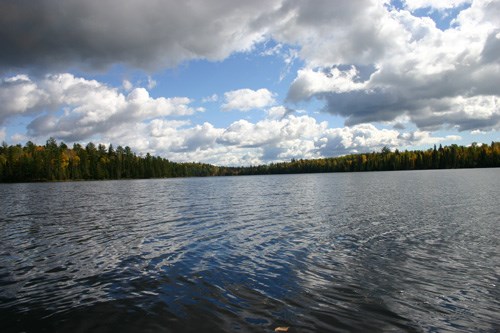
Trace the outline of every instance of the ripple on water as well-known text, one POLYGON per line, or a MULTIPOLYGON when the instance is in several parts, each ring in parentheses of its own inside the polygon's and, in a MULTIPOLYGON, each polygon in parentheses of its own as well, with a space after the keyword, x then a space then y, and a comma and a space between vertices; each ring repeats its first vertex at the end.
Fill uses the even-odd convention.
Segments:
POLYGON ((6 331, 148 331, 179 332, 199 331, 254 332, 273 331, 276 326, 289 326, 297 332, 342 331, 409 331, 466 331, 492 332, 499 328, 500 293, 498 287, 500 272, 497 208, 500 188, 498 170, 477 170, 389 173, 338 174, 101 182, 0 185, 0 238, 0 315, 6 331))

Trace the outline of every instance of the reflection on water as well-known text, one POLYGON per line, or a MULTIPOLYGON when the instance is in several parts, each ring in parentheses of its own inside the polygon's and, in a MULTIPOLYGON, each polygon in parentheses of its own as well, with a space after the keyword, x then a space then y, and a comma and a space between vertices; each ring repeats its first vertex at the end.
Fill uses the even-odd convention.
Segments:
POLYGON ((381 332, 405 331, 414 332, 492 332, 500 328, 499 253, 499 220, 500 174, 498 169, 238 177, 124 181, 0 185, 0 316, 3 332, 105 332, 110 331, 193 332, 197 331, 238 332, 272 332, 276 326, 290 326, 290 332, 362 331, 381 332))

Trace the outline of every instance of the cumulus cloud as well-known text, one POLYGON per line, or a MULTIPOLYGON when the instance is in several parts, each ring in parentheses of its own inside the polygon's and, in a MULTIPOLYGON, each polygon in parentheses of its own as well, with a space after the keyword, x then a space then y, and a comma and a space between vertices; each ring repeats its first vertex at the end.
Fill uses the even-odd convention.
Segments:
POLYGON ((147 132, 146 137, 151 137, 150 141, 155 150, 159 149, 173 153, 186 152, 193 152, 207 149, 214 146, 216 140, 223 130, 215 128, 212 124, 206 122, 201 125, 197 125, 187 128, 188 122, 169 121, 158 119, 154 119, 147 128, 147 132))
POLYGON ((311 98, 313 96, 324 93, 344 93, 362 90, 365 86, 363 82, 359 82, 359 74, 357 68, 353 66, 346 70, 341 70, 336 67, 322 71, 319 71, 311 69, 303 69, 298 71, 297 77, 293 82, 289 90, 288 97, 290 101, 298 101, 311 98))
POLYGON ((319 140, 323 143, 320 147, 321 156, 335 156, 345 154, 363 152, 379 151, 384 147, 388 147, 392 149, 401 149, 406 147, 419 146, 426 146, 445 141, 461 140, 461 136, 455 136, 437 137, 426 131, 402 132, 397 130, 379 129, 371 124, 362 124, 349 127, 326 129, 324 137, 319 140))
POLYGON ((192 114, 201 108, 191 108, 192 101, 187 97, 154 98, 148 93, 156 84, 151 75, 146 82, 134 84, 125 80, 120 89, 68 74, 48 75, 38 79, 25 75, 13 75, 0 80, 0 125, 18 115, 35 117, 28 127, 29 136, 54 136, 68 140, 88 139, 97 136, 128 144, 141 151, 148 150, 161 152, 180 159, 258 162, 298 156, 327 156, 385 146, 416 145, 455 139, 432 136, 431 131, 448 128, 477 133, 500 129, 500 2, 491 0, 405 0, 399 8, 384 0, 317 0, 313 5, 308 0, 204 1, 154 0, 150 1, 82 0, 5 0, 0 2, 0 71, 9 72, 40 73, 73 67, 100 69, 117 64, 153 71, 194 59, 223 60, 234 53, 252 51, 258 43, 271 40, 276 46, 262 55, 283 56, 287 74, 298 57, 302 66, 289 88, 287 102, 295 103, 316 99, 324 102, 324 112, 343 117, 347 127, 333 129, 307 116, 296 117, 277 101, 277 96, 267 89, 243 89, 230 91, 222 96, 213 95, 201 102, 222 101, 222 111, 261 109, 267 112, 267 118, 257 122, 239 120, 220 129, 208 122, 194 125, 168 118, 192 114), (450 13, 450 27, 438 27, 432 19, 414 11, 425 8, 450 13), (418 127, 418 131, 402 133, 401 119, 418 127), (378 129, 369 123, 394 123, 394 130, 378 129))
POLYGON ((122 84, 123 88, 127 91, 129 91, 133 88, 133 84, 128 80, 123 80, 122 84))
POLYGON ((28 76, 24 75, 18 75, 13 77, 2 79, 0 82, 0 100, 1 104, 0 111, 0 125, 4 122, 7 117, 18 114, 23 114, 27 113, 37 105, 48 105, 49 96, 42 91, 37 89, 37 85, 30 80, 28 76))
POLYGON ((283 118, 286 114, 291 112, 291 110, 286 108, 286 107, 279 105, 281 106, 276 106, 272 107, 267 110, 268 116, 268 117, 272 119, 276 119, 283 118))
MULTIPOLYGON (((77 65, 98 68, 120 64, 151 70, 175 65, 193 59, 223 60, 233 53, 251 51, 257 43, 273 39, 277 45, 263 54, 288 53, 288 65, 298 56, 305 64, 291 86, 288 94, 289 100, 295 102, 316 97, 326 102, 325 111, 345 117, 347 126, 374 121, 389 121, 407 114, 422 130, 457 125, 460 130, 499 128, 497 106, 488 119, 468 115, 466 124, 458 118, 464 111, 453 111, 458 99, 465 99, 467 104, 500 96, 500 24, 500 2, 488 0, 405 0, 401 9, 391 5, 389 1, 363 0, 315 1, 313 6, 306 0, 210 1, 197 0, 186 2, 170 0, 159 1, 71 0, 62 2, 54 0, 5 0, 0 5, 0 67, 10 70, 18 68, 57 68, 77 65), (458 9, 450 29, 438 28, 432 18, 414 15, 413 10, 428 8, 440 10, 458 9), (368 73, 362 73, 364 68, 369 68, 368 73)), ((242 90, 226 93, 224 110, 246 110, 273 105, 273 97, 268 90, 242 90)), ((12 103, 29 103, 35 97, 27 84, 25 98, 12 103)), ((150 89, 155 85, 151 78, 147 85, 150 89)))
POLYGON ((147 88, 151 90, 151 89, 155 88, 157 84, 156 80, 155 80, 150 76, 148 76, 147 79, 147 88))
POLYGON ((163 98, 152 98, 145 88, 135 88, 126 95, 122 94, 118 89, 110 87, 94 80, 88 80, 67 74, 48 75, 37 81, 24 75, 20 75, 4 79, 0 83, 0 123, 15 115, 31 115, 35 117, 28 126, 28 133, 32 136, 54 136, 74 141, 88 138, 94 135, 106 132, 123 124, 129 124, 135 122, 141 122, 160 117, 190 115, 195 112, 189 105, 191 100, 185 97, 163 98))
POLYGON ((144 138, 148 138, 148 145, 140 147, 145 151, 150 151, 177 161, 198 161, 222 165, 252 165, 287 160, 294 158, 317 158, 342 155, 350 153, 378 151, 383 147, 398 148, 415 145, 426 145, 438 143, 447 140, 460 140, 459 136, 435 137, 430 133, 425 131, 401 132, 396 130, 378 129, 370 124, 363 124, 350 127, 336 128, 330 128, 326 122, 320 122, 309 116, 299 116, 289 115, 281 119, 265 119, 254 123, 246 120, 235 121, 225 128, 217 128, 209 123, 193 126, 185 122, 174 122, 159 120, 153 120, 149 126, 145 126, 134 134, 141 132, 144 138))
POLYGON ((276 23, 273 27, 273 37, 282 43, 300 46, 299 55, 310 67, 329 66, 343 64, 371 64, 380 60, 394 49, 395 38, 398 27, 393 21, 387 19, 387 10, 383 1, 363 0, 337 0, 334 5, 328 0, 315 1, 313 6, 309 1, 300 0, 283 2, 283 5, 273 18, 276 23))
MULTIPOLYGON (((22 75, 4 79, 0 85, 2 120, 20 114, 31 114, 34 118, 28 126, 26 133, 18 133, 16 139, 43 141, 49 136, 68 142, 80 142, 93 141, 127 145, 140 152, 149 152, 177 161, 197 161, 222 165, 252 165, 299 158, 316 158, 356 152, 377 150, 384 146, 397 147, 456 139, 451 137, 437 138, 424 131, 405 133, 396 130, 378 129, 373 125, 365 124, 341 128, 330 128, 326 121, 319 122, 309 115, 294 115, 285 106, 274 106, 268 109, 268 116, 259 121, 237 120, 224 127, 217 127, 208 121, 195 125, 188 119, 179 117, 193 114, 195 110, 189 106, 191 100, 185 97, 163 98, 152 98, 145 88, 134 88, 126 94, 121 93, 121 89, 110 87, 97 81, 76 77, 70 74, 46 75, 39 81, 22 75), (10 100, 9 95, 25 97, 10 100)), ((5 129, 1 129, 0 137, 6 137, 5 129)), ((270 104, 269 100, 261 106, 270 104)))
POLYGON ((225 111, 235 110, 244 111, 248 111, 254 109, 261 109, 269 106, 275 104, 274 94, 266 89, 262 88, 257 90, 246 89, 242 89, 230 91, 224 94, 225 102, 222 107, 225 111))
POLYGON ((232 123, 227 128, 216 128, 209 123, 183 128, 172 126, 164 122, 152 122, 156 137, 151 142, 150 149, 172 159, 187 161, 200 161, 222 165, 253 165, 275 161, 287 160, 291 158, 313 158, 322 156, 318 146, 319 138, 327 134, 327 122, 318 123, 315 119, 308 116, 302 116, 298 117, 291 115, 279 120, 266 119, 253 123, 246 120, 239 120, 232 123), (158 131, 158 125, 164 130, 158 131), (170 138, 174 137, 174 143, 170 138))
MULTIPOLYGON (((500 40, 498 15, 494 18, 491 13, 500 14, 500 3, 493 1, 475 1, 455 18, 454 27, 443 31, 437 28, 435 22, 427 17, 417 17, 403 9, 387 9, 372 20, 373 25, 378 21, 382 28, 390 30, 390 37, 383 41, 378 38, 377 51, 382 57, 370 56, 373 70, 363 80, 358 76, 360 65, 356 61, 356 57, 339 57, 317 59, 308 67, 299 71, 289 90, 288 100, 294 102, 314 97, 326 102, 324 111, 344 117, 348 126, 365 123, 391 121, 405 115, 422 130, 435 130, 445 127, 453 127, 459 130, 490 129, 500 129, 500 109, 498 101, 500 94, 500 40)), ((455 7, 465 2, 444 1, 440 6, 434 1, 432 6, 455 7)), ((432 4, 427 1, 416 1, 409 4, 415 8, 432 4)))
POLYGON ((460 140, 462 137, 455 135, 448 135, 444 137, 433 137, 429 132, 423 131, 417 131, 404 133, 399 134, 398 137, 404 145, 411 146, 415 145, 422 146, 427 146, 441 142, 445 140, 454 141, 460 140))
POLYGON ((433 0, 406 0, 405 3, 408 9, 413 10, 423 8, 446 9, 458 7, 465 4, 470 4, 473 0, 437 0, 439 1, 433 0))
POLYGON ((265 145, 275 145, 279 142, 292 140, 300 138, 308 138, 313 137, 319 132, 326 127, 326 122, 318 124, 315 119, 307 116, 296 117, 292 116, 279 120, 263 120, 256 123, 251 123, 245 120, 240 120, 233 123, 226 129, 217 142, 226 145, 233 145, 241 147, 257 147, 265 145))
POLYGON ((213 94, 210 96, 204 97, 202 100, 203 103, 217 102, 219 98, 217 94, 213 94))

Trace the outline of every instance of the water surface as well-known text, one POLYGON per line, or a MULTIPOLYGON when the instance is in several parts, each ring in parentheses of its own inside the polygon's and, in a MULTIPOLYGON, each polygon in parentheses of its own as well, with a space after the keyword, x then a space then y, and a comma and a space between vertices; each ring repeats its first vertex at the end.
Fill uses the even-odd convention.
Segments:
POLYGON ((3 332, 273 332, 277 326, 290 326, 289 332, 492 332, 500 330, 500 224, 499 219, 500 169, 289 175, 30 184, 0 184, 0 318, 3 332))

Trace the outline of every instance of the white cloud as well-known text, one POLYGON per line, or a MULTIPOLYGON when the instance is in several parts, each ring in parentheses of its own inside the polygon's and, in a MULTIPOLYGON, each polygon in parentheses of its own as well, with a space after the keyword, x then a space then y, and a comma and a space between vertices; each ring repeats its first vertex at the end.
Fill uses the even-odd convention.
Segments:
POLYGON ((274 94, 266 89, 262 88, 257 90, 246 89, 242 89, 230 91, 224 94, 225 102, 222 107, 225 111, 235 110, 244 111, 248 111, 254 109, 260 109, 265 108, 271 105, 275 104, 274 94))
POLYGON ((303 69, 298 71, 297 77, 293 82, 289 90, 289 99, 292 101, 299 101, 304 99, 308 99, 315 95, 323 93, 343 93, 365 89, 365 84, 359 81, 359 74, 357 70, 353 65, 350 69, 342 71, 335 67, 322 71, 318 71, 311 69, 303 69))
POLYGON ((254 165, 297 158, 320 158, 356 152, 364 152, 379 151, 384 145, 392 148, 415 145, 425 145, 437 143, 446 140, 459 140, 459 137, 433 137, 429 132, 419 131, 405 134, 395 130, 378 129, 374 126, 368 124, 342 128, 329 128, 326 122, 319 123, 312 117, 290 115, 279 120, 262 120, 254 123, 244 120, 234 122, 225 128, 218 128, 209 123, 194 126, 188 121, 170 121, 159 119, 152 120, 150 124, 141 123, 135 124, 132 131, 128 124, 123 124, 109 132, 102 140, 109 142, 118 142, 123 145, 128 145, 137 151, 146 152, 163 156, 174 161, 196 161, 221 165, 254 165))
POLYGON ((128 80, 123 80, 122 85, 125 91, 129 91, 133 88, 133 84, 128 80))
POLYGON ((292 140, 304 138, 311 139, 323 131, 326 127, 328 123, 324 122, 318 124, 314 118, 307 116, 291 116, 278 120, 270 120, 266 119, 255 123, 251 123, 245 120, 240 120, 233 123, 226 129, 218 140, 218 143, 226 145, 244 147, 259 147, 267 145, 278 145, 292 140))
POLYGON ((173 160, 186 161, 199 161, 221 165, 254 165, 292 158, 311 158, 320 156, 317 146, 317 136, 324 135, 327 126, 325 122, 317 123, 315 119, 307 116, 296 117, 290 116, 279 120, 264 120, 254 123, 244 120, 235 121, 226 128, 216 128, 209 123, 187 127, 185 123, 173 123, 156 120, 152 122, 150 127, 143 133, 145 137, 151 136, 149 149, 173 160))
POLYGON ((263 56, 278 56, 282 58, 284 64, 284 68, 282 70, 280 74, 279 80, 282 81, 289 73, 294 63, 299 57, 299 53, 298 49, 288 46, 290 45, 285 45, 278 43, 272 47, 264 50, 261 54, 263 56))
POLYGON ((422 8, 447 9, 454 8, 466 4, 470 4, 473 0, 406 0, 405 2, 408 9, 413 11, 414 10, 422 8))
POLYGON ((18 75, 13 77, 7 78, 0 81, 0 125, 6 118, 16 114, 24 114, 38 105, 44 105, 48 104, 47 99, 50 97, 45 93, 37 89, 37 85, 30 80, 26 75, 18 75))
POLYGON ((261 55, 264 56, 273 56, 280 55, 282 54, 283 44, 279 43, 270 48, 268 48, 261 52, 261 55))
POLYGON ((276 121, 266 121, 265 123, 261 122, 254 124, 246 120, 238 120, 230 125, 224 132, 222 136, 218 140, 219 143, 230 146, 249 147, 254 147, 275 143, 279 138, 279 123, 276 121))
POLYGON ((203 98, 202 101, 203 103, 216 102, 218 101, 218 96, 217 94, 213 94, 213 95, 203 98))
POLYGON ((419 113, 413 113, 412 120, 421 128, 428 128, 432 130, 439 129, 444 123, 450 127, 454 126, 463 131, 468 130, 496 130, 500 129, 500 98, 496 96, 483 96, 465 97, 459 96, 452 98, 446 98, 428 101, 428 105, 422 105, 419 110, 419 113))
MULTIPOLYGON (((73 66, 100 68, 117 64, 151 70, 176 65, 194 59, 223 60, 236 52, 250 52, 259 43, 272 40, 273 47, 262 54, 282 56, 287 66, 279 79, 284 77, 298 56, 305 65, 297 74, 289 93, 290 100, 295 101, 317 97, 326 101, 326 111, 346 118, 346 124, 351 125, 374 121, 391 121, 405 114, 422 129, 431 129, 424 124, 431 123, 435 126, 459 125, 462 131, 481 124, 471 116, 468 123, 458 123, 455 117, 443 117, 441 109, 453 110, 453 104, 445 104, 457 98, 470 99, 467 103, 500 96, 500 24, 500 2, 483 0, 405 0, 401 9, 391 5, 387 0, 361 0, 315 1, 313 6, 309 1, 264 0, 228 2, 224 0, 179 2, 171 0, 142 2, 130 0, 125 7, 117 0, 67 1, 61 4, 50 0, 41 0, 30 5, 28 11, 20 2, 10 1, 11 11, 24 14, 0 16, 0 30, 5 32, 1 44, 0 67, 10 70, 19 68, 39 70, 73 66), (438 27, 430 17, 418 17, 413 11, 420 8, 443 10, 449 15, 460 14, 451 18, 452 28, 438 27)), ((244 89, 226 96, 224 110, 245 110, 270 107, 276 98, 268 92, 245 100, 244 89)), ((39 103, 45 96, 37 96, 38 90, 32 91, 33 86, 23 84, 25 91, 16 90, 21 96, 8 102, 0 117, 0 121, 15 110, 30 110, 29 103, 39 103)), ((484 129, 498 128, 498 114, 496 110, 484 124, 484 129)), ((148 89, 154 88, 154 80, 149 76, 148 89)), ((125 89, 134 87, 124 82, 125 89)))
POLYGON ((390 130, 384 129, 380 130, 370 124, 363 124, 350 127, 329 129, 326 133, 325 138, 322 142, 323 143, 322 150, 324 155, 334 156, 338 154, 344 154, 361 151, 377 150, 383 146, 394 147, 400 145, 399 132, 395 130, 390 130))
POLYGON ((331 1, 315 1, 313 6, 307 1, 286 2, 276 16, 273 37, 281 43, 300 46, 299 56, 312 68, 324 66, 328 67, 343 64, 370 64, 377 62, 393 49, 398 37, 397 31, 398 27, 393 21, 387 19, 388 15, 383 1, 362 0, 358 1, 340 0, 333 5, 331 1))
POLYGON ((162 97, 156 98, 151 98, 147 90, 143 88, 136 88, 129 93, 126 97, 127 104, 125 110, 117 110, 120 111, 126 111, 129 117, 138 118, 141 120, 147 120, 155 117, 177 115, 184 116, 193 114, 195 111, 187 105, 192 101, 186 97, 180 97, 166 98, 162 97))
POLYGON ((156 87, 157 83, 151 76, 148 76, 147 79, 147 88, 151 90, 152 89, 156 87))
POLYGON ((379 151, 385 146, 393 149, 417 146, 426 146, 445 141, 456 141, 461 140, 460 136, 433 137, 431 133, 426 131, 400 132, 396 130, 379 129, 370 124, 362 124, 350 127, 327 129, 324 138, 322 139, 321 154, 324 156, 335 156, 342 154, 364 152, 379 151))
POLYGON ((334 156, 350 153, 378 151, 385 146, 393 148, 434 144, 444 141, 461 140, 459 136, 433 137, 430 132, 420 131, 405 133, 396 130, 378 129, 374 125, 366 124, 340 128, 329 128, 326 122, 318 123, 314 118, 307 116, 296 116, 290 115, 279 120, 262 120, 254 123, 244 120, 234 122, 225 128, 217 128, 209 123, 191 126, 188 122, 174 122, 159 120, 153 120, 149 126, 144 126, 142 130, 135 131, 133 135, 141 134, 149 142, 149 146, 141 146, 142 151, 149 151, 177 161, 197 161, 222 165, 253 165, 297 158, 316 158, 334 156))
POLYGON ((429 132, 423 131, 417 131, 413 132, 402 133, 398 136, 401 140, 402 146, 427 146, 445 141, 457 141, 463 139, 459 136, 455 135, 450 135, 443 137, 433 137, 429 132))
MULTIPOLYGON (((435 138, 429 132, 419 131, 411 133, 403 133, 396 130, 379 129, 369 124, 340 128, 329 128, 326 121, 320 122, 306 114, 298 116, 288 113, 284 106, 275 106, 268 109, 268 118, 253 122, 238 119, 222 129, 209 122, 194 125, 190 120, 168 119, 174 116, 190 115, 195 111, 189 107, 190 99, 182 97, 170 98, 152 98, 145 88, 135 88, 125 96, 119 90, 95 81, 75 77, 69 74, 47 76, 39 80, 32 80, 27 77, 17 77, 5 80, 8 84, 0 88, 0 94, 5 88, 14 93, 30 88, 33 97, 29 103, 23 102, 10 107, 11 114, 30 112, 36 116, 29 126, 27 134, 19 134, 18 138, 23 140, 44 141, 50 135, 68 143, 76 141, 97 141, 129 146, 138 152, 148 152, 176 161, 196 161, 224 165, 253 165, 297 158, 317 158, 349 153, 378 150, 383 146, 398 147, 406 145, 431 143, 459 138, 435 138)), ((5 129, 0 135, 5 137, 5 129)))
MULTIPOLYGON (((409 11, 392 8, 383 10, 376 5, 371 6, 377 14, 366 23, 377 33, 370 44, 356 38, 358 29, 347 22, 339 27, 339 31, 346 31, 350 38, 344 50, 338 50, 343 44, 341 39, 322 30, 320 22, 310 22, 307 42, 298 41, 302 46, 301 54, 308 63, 307 67, 298 71, 297 76, 289 89, 288 100, 296 102, 314 97, 326 101, 325 111, 344 117, 347 125, 374 122, 390 122, 403 116, 408 118, 422 130, 434 130, 455 125, 459 130, 482 129, 487 130, 500 128, 500 110, 497 103, 500 93, 500 40, 496 36, 499 32, 500 3, 493 1, 474 1, 470 7, 463 9, 454 21, 454 28, 442 30, 430 18, 413 16, 409 11), (370 57, 364 60, 356 56, 342 56, 352 45, 359 43, 367 46, 370 57), (309 43, 319 45, 317 50, 308 55, 309 43), (328 47, 330 51, 319 52, 321 47, 328 47)), ((433 7, 456 7, 464 2, 435 1, 433 7)), ((413 2, 413 6, 428 6, 430 1, 413 2)), ((299 21, 299 15, 293 17, 292 22, 299 21)))
POLYGON ((276 106, 272 107, 267 110, 268 116, 269 118, 274 119, 278 119, 284 117, 287 113, 288 112, 286 108, 285 107, 280 105, 281 106, 276 106))
POLYGON ((142 122, 159 117, 191 115, 196 111, 189 106, 191 99, 183 97, 163 98, 152 98, 145 88, 135 88, 126 95, 122 94, 119 90, 95 81, 76 77, 70 74, 58 74, 48 75, 38 81, 32 81, 29 77, 20 76, 4 79, 0 84, 0 104, 4 105, 1 109, 0 121, 19 114, 31 114, 37 116, 28 126, 28 131, 31 136, 55 136, 72 140, 78 140, 91 137, 94 135, 104 133, 123 124, 142 122))
POLYGON ((186 97, 154 98, 148 93, 156 84, 152 76, 136 86, 125 79, 119 88, 67 74, 49 75, 36 80, 35 76, 19 75, 0 80, 0 125, 18 115, 36 117, 29 126, 28 134, 34 137, 57 136, 66 140, 86 140, 96 137, 133 146, 139 151, 153 150, 175 159, 253 163, 297 156, 326 156, 374 149, 380 146, 415 145, 459 139, 455 137, 435 137, 431 132, 445 127, 476 133, 500 129, 500 1, 406 0, 406 8, 396 8, 387 1, 369 0, 309 1, 302 0, 210 1, 128 1, 126 6, 116 0, 65 1, 40 0, 24 8, 21 2, 9 1, 10 9, 21 15, 0 15, 0 30, 5 32, 1 41, 0 68, 9 72, 22 68, 28 74, 32 69, 38 76, 48 69, 73 67, 101 69, 117 64, 153 71, 194 59, 223 60, 235 52, 251 52, 258 43, 272 40, 273 47, 262 54, 283 57, 286 67, 279 80, 300 60, 302 65, 289 89, 288 100, 297 103, 316 98, 325 103, 324 111, 345 118, 346 128, 331 128, 307 116, 295 117, 276 101, 279 97, 267 89, 239 89, 201 99, 203 103, 223 100, 222 111, 261 109, 267 112, 267 119, 252 122, 241 120, 219 128, 206 119, 204 124, 176 123, 170 117, 187 116, 204 109, 191 107, 192 100, 186 97), (451 27, 439 26, 431 19, 413 11, 427 7, 452 16, 451 27), (379 130, 369 122, 394 124, 394 130, 379 130), (402 124, 414 123, 418 131, 407 133, 400 131, 402 124))
POLYGON ((222 133, 222 129, 216 129, 211 123, 205 123, 201 125, 196 125, 192 127, 186 127, 187 122, 169 121, 154 119, 146 129, 147 131, 144 135, 151 138, 152 145, 149 147, 156 151, 171 152, 175 153, 184 152, 189 152, 205 150, 213 146, 218 136, 222 133))
POLYGON ((12 135, 11 140, 14 142, 27 142, 29 140, 27 136, 23 134, 17 133, 12 135))
POLYGON ((469 133, 472 135, 483 135, 488 133, 490 131, 474 130, 469 133))

